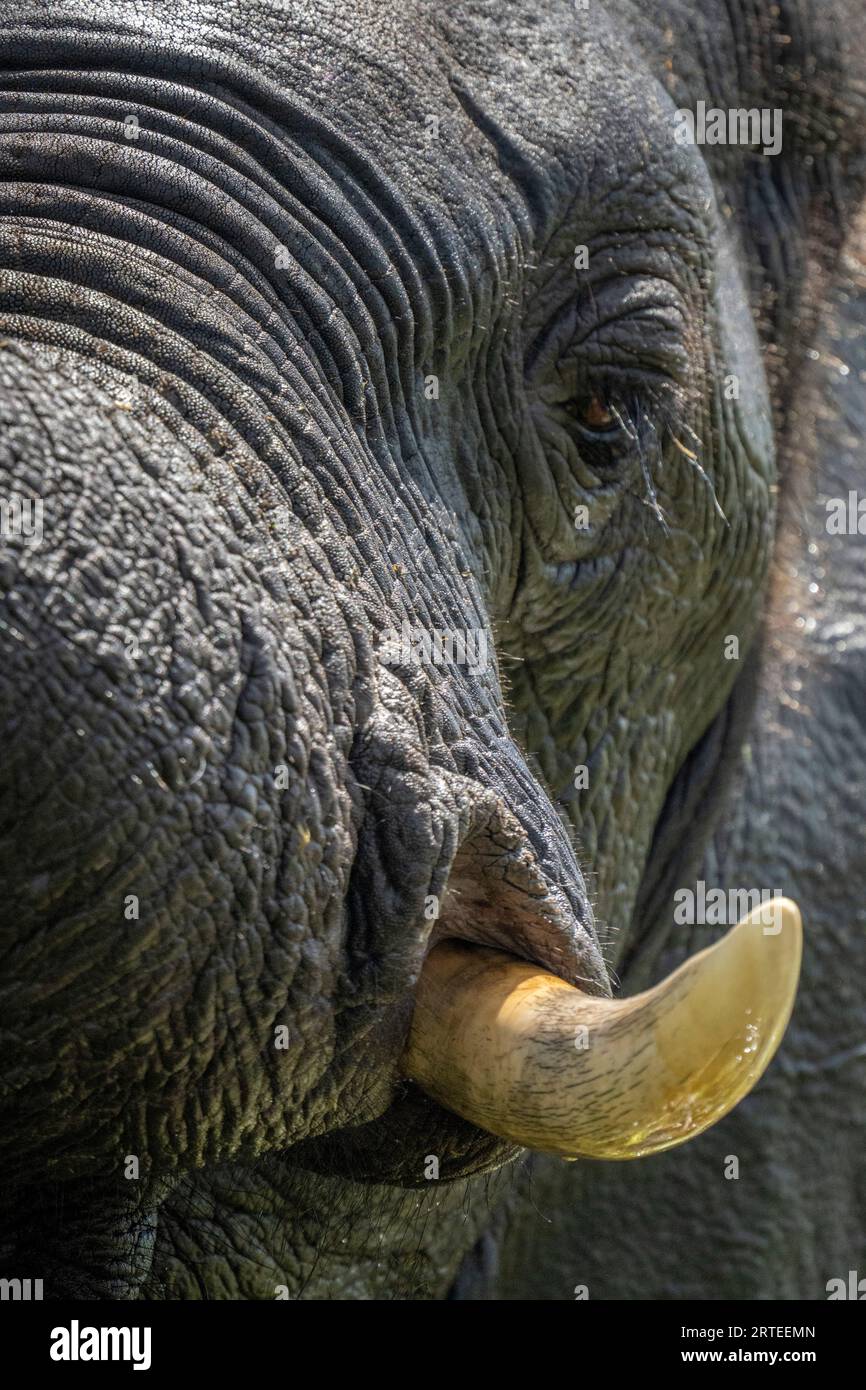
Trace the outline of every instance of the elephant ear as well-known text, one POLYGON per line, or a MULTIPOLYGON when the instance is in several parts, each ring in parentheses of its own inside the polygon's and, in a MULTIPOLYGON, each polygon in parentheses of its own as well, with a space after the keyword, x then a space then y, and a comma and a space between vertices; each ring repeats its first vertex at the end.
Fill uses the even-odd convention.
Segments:
MULTIPOLYGON (((781 522, 780 554, 752 723, 737 766, 727 811, 696 873, 722 890, 759 886, 791 895, 802 909, 807 944, 798 1001, 777 1061, 747 1099, 710 1132, 648 1164, 568 1165, 536 1156, 459 1273, 452 1295, 456 1299, 564 1299, 579 1284, 595 1299, 825 1299, 829 1279, 857 1267, 866 1212, 859 1172, 866 1143, 866 1113, 855 1102, 862 1089, 862 1041, 866 1027, 862 982, 866 972, 866 852, 862 830, 866 798, 866 479, 862 443, 866 430, 866 205, 842 254, 792 410, 791 429, 802 441, 803 464, 781 522)), ((657 957, 654 974, 663 975, 695 951, 701 928, 681 928, 657 957)))

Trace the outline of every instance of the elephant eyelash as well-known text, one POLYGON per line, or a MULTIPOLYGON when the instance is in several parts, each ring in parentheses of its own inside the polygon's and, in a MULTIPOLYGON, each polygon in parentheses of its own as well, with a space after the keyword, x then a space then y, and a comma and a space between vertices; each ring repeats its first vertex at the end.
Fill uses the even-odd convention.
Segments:
POLYGON ((652 393, 624 392, 620 389, 607 390, 601 385, 576 398, 566 406, 569 415, 576 423, 581 434, 587 441, 621 448, 628 447, 650 457, 655 452, 659 457, 652 462, 661 462, 660 440, 672 421, 674 413, 664 399, 652 393), (585 422, 586 407, 597 404, 613 417, 614 424, 606 428, 595 428, 585 422))
MULTIPOLYGON (((666 436, 681 455, 686 458, 705 486, 709 489, 715 512, 726 526, 730 528, 730 523, 720 503, 712 480, 703 467, 699 456, 703 450, 703 442, 688 424, 683 410, 674 417, 662 410, 659 418, 663 421, 666 436), (688 447, 680 438, 679 434, 686 434, 695 448, 688 447)), ((651 389, 648 394, 660 406, 664 406, 655 393, 651 389)), ((659 435, 659 453, 663 453, 665 440, 659 435)), ((657 429, 650 418, 648 422, 653 430, 657 429)))
MULTIPOLYGON (((578 421, 586 447, 596 455, 594 462, 599 463, 598 452, 603 449, 620 457, 625 450, 637 460, 644 489, 643 502, 651 511, 665 533, 669 535, 669 525, 659 502, 654 479, 663 463, 668 442, 686 459, 710 491, 714 509, 726 526, 729 522, 718 500, 713 482, 699 461, 702 442, 684 419, 685 413, 678 390, 659 391, 645 387, 642 391, 624 392, 620 389, 606 392, 601 386, 593 392, 593 398, 601 401, 617 422, 616 430, 592 431, 578 421), (694 449, 681 440, 682 433, 687 436, 694 449)), ((608 465, 616 466, 618 459, 607 459, 608 465)))
POLYGON ((668 523, 659 503, 653 476, 663 460, 662 435, 662 420, 657 427, 651 413, 637 397, 631 397, 620 404, 612 401, 610 407, 625 434, 638 461, 645 491, 643 502, 649 507, 665 534, 669 534, 668 523))
POLYGON ((668 525, 660 506, 652 474, 662 459, 662 427, 658 401, 650 406, 635 393, 625 393, 620 390, 606 391, 600 384, 571 400, 565 407, 579 434, 579 445, 588 462, 603 473, 620 471, 627 456, 637 460, 645 491, 643 499, 667 535, 668 525), (594 406, 609 415, 614 423, 608 428, 597 428, 587 423, 587 417, 592 415, 594 406), (659 413, 659 426, 652 417, 659 413))

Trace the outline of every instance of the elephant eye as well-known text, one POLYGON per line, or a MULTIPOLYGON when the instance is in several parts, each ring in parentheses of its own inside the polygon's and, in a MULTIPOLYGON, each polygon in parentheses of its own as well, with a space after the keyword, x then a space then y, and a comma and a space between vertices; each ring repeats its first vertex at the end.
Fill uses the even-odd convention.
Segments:
POLYGON ((594 394, 574 401, 568 405, 568 412, 583 432, 591 437, 609 439, 619 433, 623 427, 622 416, 613 405, 602 397, 594 394))
POLYGON ((607 432, 615 428, 618 423, 616 417, 610 407, 603 402, 598 396, 593 396, 589 401, 579 406, 576 418, 586 429, 599 433, 607 432))

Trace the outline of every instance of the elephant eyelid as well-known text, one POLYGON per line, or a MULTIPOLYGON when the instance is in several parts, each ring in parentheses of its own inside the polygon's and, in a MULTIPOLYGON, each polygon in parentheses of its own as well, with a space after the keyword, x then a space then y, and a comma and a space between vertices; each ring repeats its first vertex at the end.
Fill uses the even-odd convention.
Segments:
POLYGON ((528 346, 525 362, 529 377, 546 373, 552 363, 579 361, 589 370, 608 368, 626 373, 647 374, 687 389, 692 376, 696 328, 682 299, 667 283, 643 278, 619 280, 615 276, 599 286, 586 286, 565 302, 528 346))
POLYGON ((606 374, 582 373, 561 403, 586 431, 601 435, 621 433, 624 437, 637 441, 648 432, 661 436, 666 428, 674 428, 684 417, 685 403, 684 392, 668 379, 660 380, 656 378, 625 381, 618 376, 611 380, 606 374), (612 417, 609 425, 604 425, 602 412, 612 417))

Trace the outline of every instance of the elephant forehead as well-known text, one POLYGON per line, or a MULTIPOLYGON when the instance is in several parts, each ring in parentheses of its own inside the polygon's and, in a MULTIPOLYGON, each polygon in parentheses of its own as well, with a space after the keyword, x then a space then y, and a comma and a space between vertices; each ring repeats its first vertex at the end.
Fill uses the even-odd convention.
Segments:
MULTIPOLYGON (((99 71, 102 91, 117 91, 121 72, 175 82, 174 95, 152 88, 139 119, 145 128, 156 109, 172 109, 187 120, 191 145, 211 117, 199 98, 208 94, 215 108, 225 100, 239 117, 232 134, 244 143, 243 112, 278 138, 268 168, 275 178, 294 179, 291 146, 330 151, 335 171, 344 155, 362 194, 375 194, 373 167, 399 180, 399 191, 407 203, 435 191, 440 225, 451 221, 465 236, 467 204, 481 208, 486 194, 506 200, 524 232, 536 235, 583 194, 587 212, 604 200, 609 186, 622 184, 628 197, 648 197, 650 184, 667 203, 675 186, 677 207, 701 207, 707 189, 702 161, 677 148, 673 140, 674 106, 638 48, 630 45, 618 3, 586 11, 566 0, 543 7, 519 2, 503 11, 489 2, 442 8, 413 1, 306 4, 298 0, 224 4, 185 0, 167 7, 156 0, 111 8, 76 0, 64 7, 64 24, 46 25, 40 6, 28 1, 16 7, 9 57, 36 55, 70 72, 99 71), (362 159, 371 165, 364 180, 362 159)), ((133 104, 114 113, 118 123, 138 110, 133 104)), ((492 230, 482 214, 477 229, 492 230)))
POLYGON ((61 25, 45 25, 38 6, 27 0, 8 43, 8 108, 27 96, 27 110, 0 139, 0 157, 14 173, 14 209, 25 221, 21 269, 87 283, 83 319, 144 311, 181 375, 190 373, 161 328, 168 318, 181 348, 192 338, 245 384, 279 402, 302 366, 362 425, 372 417, 416 416, 415 437, 432 434, 420 378, 446 370, 454 383, 503 358, 525 333, 541 333, 557 302, 575 291, 570 244, 581 240, 630 258, 628 273, 685 286, 691 321, 700 319, 693 283, 705 279, 713 206, 706 168, 695 149, 678 149, 673 138, 673 104, 604 16, 555 5, 538 24, 529 6, 510 7, 504 19, 483 3, 446 15, 421 5, 215 5, 122 5, 113 12, 72 0, 61 25), (103 246, 78 244, 95 200, 103 246))
MULTIPOLYGON (((250 69, 267 72, 288 103, 299 101, 327 118, 335 135, 358 145, 378 167, 396 177, 407 203, 435 192, 440 219, 453 222, 468 243, 473 230, 494 234, 483 214, 474 228, 466 224, 467 203, 480 208, 490 199, 506 203, 522 234, 543 241, 562 222, 621 216, 615 190, 630 204, 642 202, 644 223, 660 222, 669 233, 680 220, 697 220, 706 208, 711 187, 703 160, 674 140, 675 105, 637 47, 631 46, 617 5, 593 6, 592 14, 567 0, 544 6, 518 3, 503 10, 488 2, 448 8, 403 1, 395 5, 317 6, 298 4, 254 6, 250 37, 241 36, 228 18, 224 42, 250 69)), ((300 129, 305 145, 311 132, 300 129)))

